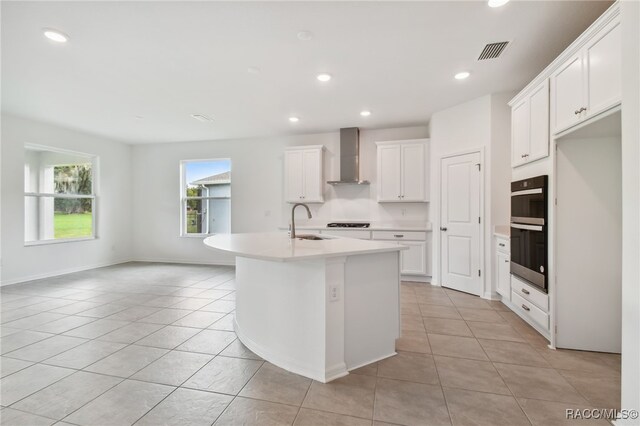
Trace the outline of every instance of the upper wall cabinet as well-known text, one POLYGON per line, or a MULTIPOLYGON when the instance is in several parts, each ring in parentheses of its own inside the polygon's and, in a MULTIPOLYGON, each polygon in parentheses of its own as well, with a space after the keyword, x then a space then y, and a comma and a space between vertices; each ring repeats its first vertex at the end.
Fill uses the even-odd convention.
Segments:
POLYGON ((532 161, 549 156, 549 89, 548 80, 545 81, 533 89, 522 99, 512 106, 512 168, 532 161))
POLYGON ((509 103, 512 108, 512 166, 516 167, 549 155, 550 136, 558 135, 587 120, 598 119, 598 115, 619 105, 621 101, 621 51, 620 2, 616 2, 601 16, 576 40, 509 103))
POLYGON ((323 146, 305 146, 285 149, 285 201, 292 203, 300 202, 315 203, 324 201, 323 192, 323 146))
POLYGON ((551 77, 551 96, 553 133, 557 134, 614 106, 618 105, 621 101, 621 47, 620 20, 616 18, 605 26, 588 40, 584 46, 554 71, 551 77))
POLYGON ((377 158, 378 202, 428 202, 428 175, 427 171, 428 157, 428 139, 417 139, 413 140, 377 142, 377 158))

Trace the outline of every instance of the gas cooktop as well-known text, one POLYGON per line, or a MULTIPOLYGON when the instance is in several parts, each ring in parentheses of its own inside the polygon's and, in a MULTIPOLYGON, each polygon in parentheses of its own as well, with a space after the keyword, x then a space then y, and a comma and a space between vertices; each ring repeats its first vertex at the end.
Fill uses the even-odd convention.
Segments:
POLYGON ((329 228, 368 228, 370 225, 370 223, 365 223, 361 222, 355 223, 344 222, 342 223, 331 223, 327 224, 328 229, 329 228))

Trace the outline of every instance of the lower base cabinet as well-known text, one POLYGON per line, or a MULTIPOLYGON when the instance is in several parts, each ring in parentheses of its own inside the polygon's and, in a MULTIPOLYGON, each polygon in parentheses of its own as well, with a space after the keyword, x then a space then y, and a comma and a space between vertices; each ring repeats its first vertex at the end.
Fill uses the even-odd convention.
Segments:
POLYGON ((427 271, 426 264, 427 255, 426 250, 426 242, 414 241, 405 241, 398 244, 410 247, 408 248, 410 249, 401 251, 400 255, 401 257, 401 274, 414 275, 426 275, 427 271))
POLYGON ((509 254, 498 252, 496 257, 497 261, 497 281, 496 292, 505 297, 510 297, 511 288, 510 281, 510 258, 509 254))
POLYGON ((311 231, 307 229, 305 232, 318 232, 324 235, 328 235, 377 241, 392 242, 408 247, 408 249, 400 251, 401 274, 409 276, 431 276, 431 261, 428 249, 431 245, 431 233, 422 231, 383 231, 324 229, 316 231, 311 231))
POLYGON ((508 300, 510 299, 511 293, 510 259, 510 246, 508 238, 496 236, 495 243, 496 262, 494 270, 494 274, 496 286, 496 292, 508 300))

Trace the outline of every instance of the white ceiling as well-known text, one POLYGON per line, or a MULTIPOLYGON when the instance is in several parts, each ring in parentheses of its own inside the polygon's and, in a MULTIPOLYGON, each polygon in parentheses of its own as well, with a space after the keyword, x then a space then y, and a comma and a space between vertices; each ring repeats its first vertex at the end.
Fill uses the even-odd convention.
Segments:
POLYGON ((341 127, 377 128, 426 123, 433 112, 488 93, 521 89, 612 3, 585 1, 513 1, 502 8, 490 9, 485 1, 463 2, 176 2, 2 2, 2 111, 135 143, 201 140, 333 131, 341 127), (486 42, 513 41, 500 59, 480 62, 475 61, 486 42), (42 36, 42 27, 54 27, 70 35, 69 43, 57 45, 42 36), (189 117, 193 112, 213 117, 215 121, 205 124, 189 117), (315 34, 311 41, 300 41, 295 35, 302 29, 315 34), (334 78, 328 83, 317 82, 315 74, 328 71, 334 78), (464 81, 453 80, 454 73, 468 69, 472 76, 464 81), (371 109, 371 117, 359 117, 362 109, 371 109), (295 125, 287 120, 292 114, 301 118, 295 125), (259 67, 259 74, 248 72, 248 67, 259 67))

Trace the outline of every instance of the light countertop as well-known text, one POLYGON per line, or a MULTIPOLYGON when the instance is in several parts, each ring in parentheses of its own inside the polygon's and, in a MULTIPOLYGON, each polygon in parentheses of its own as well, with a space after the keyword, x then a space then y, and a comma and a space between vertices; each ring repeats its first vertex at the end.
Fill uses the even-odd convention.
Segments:
MULTIPOLYGON (((287 232, 270 232, 265 233, 221 234, 210 236, 204 240, 204 244, 211 248, 231 253, 238 256, 273 261, 292 261, 365 254, 372 253, 390 252, 409 249, 396 243, 323 236, 323 240, 310 240, 290 239, 287 232)), ((297 226, 297 231, 301 230, 297 226)))
MULTIPOLYGON (((296 221, 296 230, 329 230, 362 231, 414 231, 429 232, 432 230, 432 226, 430 222, 406 222, 402 223, 388 222, 372 222, 368 228, 343 228, 339 227, 331 228, 327 228, 327 224, 332 222, 301 222, 296 221)), ((288 225, 284 225, 279 228, 287 230, 288 225)))

